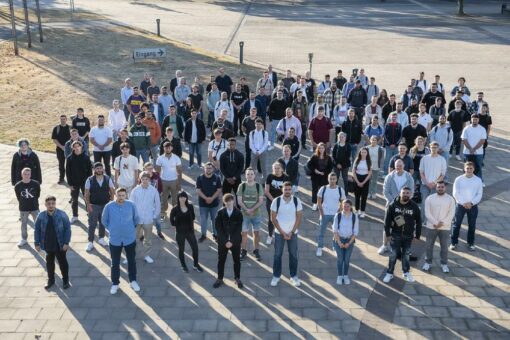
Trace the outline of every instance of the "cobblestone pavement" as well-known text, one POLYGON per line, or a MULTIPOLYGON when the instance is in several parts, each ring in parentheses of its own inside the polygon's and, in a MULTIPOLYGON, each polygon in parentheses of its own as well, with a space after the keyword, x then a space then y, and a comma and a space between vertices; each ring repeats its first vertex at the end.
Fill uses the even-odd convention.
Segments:
MULTIPOLYGON (((388 259, 375 253, 381 241, 383 206, 382 197, 369 201, 368 218, 362 222, 352 259, 351 286, 335 286, 336 266, 334 253, 329 247, 321 258, 315 257, 315 240, 317 232, 317 213, 310 210, 309 181, 304 182, 300 195, 305 204, 305 216, 299 239, 299 274, 303 283, 300 288, 293 287, 288 280, 287 260, 284 260, 284 279, 277 288, 270 287, 273 249, 262 245, 262 261, 258 262, 252 257, 242 263, 242 278, 246 287, 241 291, 234 286, 231 260, 227 260, 226 285, 216 290, 212 288, 216 270, 216 247, 210 239, 199 245, 201 262, 206 272, 185 274, 180 269, 173 229, 163 228, 167 241, 155 241, 154 264, 138 263, 139 282, 143 290, 137 295, 130 289, 126 280, 126 268, 122 269, 121 292, 116 296, 109 296, 109 255, 107 249, 97 245, 92 253, 86 253, 86 213, 80 205, 80 223, 72 226, 73 236, 69 253, 71 289, 63 291, 59 279, 55 289, 47 293, 43 287, 46 280, 43 257, 33 249, 33 244, 19 250, 16 245, 20 235, 16 201, 10 183, 8 169, 15 147, 0 145, 1 175, 0 222, 0 339, 92 339, 157 338, 222 339, 253 338, 276 339, 299 338, 405 338, 508 338, 510 334, 510 254, 510 233, 506 225, 510 200, 509 181, 510 141, 494 137, 490 144, 485 172, 487 186, 478 221, 476 252, 468 252, 463 242, 457 251, 450 254, 451 274, 443 274, 436 259, 431 274, 421 273, 422 256, 412 270, 417 281, 411 285, 397 278, 388 286, 379 281, 388 259)), ((56 158, 51 154, 40 154, 43 167, 43 196, 51 193, 58 197, 58 206, 70 213, 69 192, 65 186, 56 184, 57 175, 56 158)), ((185 174, 185 189, 191 191, 198 169, 185 174)), ((459 174, 461 164, 453 160, 450 168, 451 174, 459 174)), ((423 241, 418 241, 415 248, 416 255, 423 253, 423 241)), ((33 230, 29 227, 29 239, 33 241, 33 230)), ((465 239, 464 228, 460 238, 465 239)))

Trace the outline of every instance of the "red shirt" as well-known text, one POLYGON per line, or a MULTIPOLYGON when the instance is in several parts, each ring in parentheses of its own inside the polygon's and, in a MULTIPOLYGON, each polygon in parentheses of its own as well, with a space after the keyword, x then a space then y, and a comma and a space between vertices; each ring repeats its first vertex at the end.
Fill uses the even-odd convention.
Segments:
POLYGON ((321 142, 326 143, 330 143, 330 131, 333 127, 331 122, 326 116, 321 119, 315 116, 310 123, 308 129, 313 131, 312 135, 315 143, 317 144, 321 142))

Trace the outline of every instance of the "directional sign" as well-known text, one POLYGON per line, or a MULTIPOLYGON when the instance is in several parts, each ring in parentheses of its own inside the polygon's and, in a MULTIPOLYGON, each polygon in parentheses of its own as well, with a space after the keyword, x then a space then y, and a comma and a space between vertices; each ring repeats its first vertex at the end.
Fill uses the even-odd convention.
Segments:
POLYGON ((133 54, 133 59, 150 59, 165 58, 166 56, 166 49, 164 48, 142 48, 140 49, 134 49, 133 54))

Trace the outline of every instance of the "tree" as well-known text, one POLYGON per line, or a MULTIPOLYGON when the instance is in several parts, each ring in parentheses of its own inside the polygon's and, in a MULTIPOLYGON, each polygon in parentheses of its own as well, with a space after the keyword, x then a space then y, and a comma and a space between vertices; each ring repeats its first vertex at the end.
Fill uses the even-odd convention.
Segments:
POLYGON ((458 10, 457 14, 460 16, 461 16, 465 15, 464 10, 464 0, 457 0, 458 6, 458 10))

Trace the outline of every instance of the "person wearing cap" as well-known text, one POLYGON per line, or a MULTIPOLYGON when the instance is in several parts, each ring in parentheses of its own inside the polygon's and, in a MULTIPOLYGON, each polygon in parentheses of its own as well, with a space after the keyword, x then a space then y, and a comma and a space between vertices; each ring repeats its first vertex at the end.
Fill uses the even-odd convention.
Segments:
POLYGON ((71 220, 71 223, 78 221, 78 201, 80 190, 84 196, 85 190, 85 183, 87 179, 92 173, 92 165, 89 157, 82 152, 83 146, 81 142, 77 141, 72 144, 73 153, 67 158, 66 165, 66 178, 71 191, 72 209, 73 216, 71 220))
POLYGON ((17 142, 18 151, 13 155, 11 166, 11 183, 14 187, 22 178, 21 173, 23 169, 29 167, 32 171, 31 178, 36 181, 42 186, 42 176, 40 162, 38 157, 36 153, 31 150, 29 140, 25 138, 20 138, 17 142))
POLYGON ((105 228, 101 221, 101 215, 106 204, 111 201, 114 197, 115 188, 113 182, 110 177, 104 174, 103 164, 99 162, 95 162, 93 166, 94 174, 87 179, 85 183, 85 191, 84 198, 88 214, 88 243, 86 249, 87 252, 91 252, 94 247, 93 242, 97 225, 99 222, 99 236, 98 243, 103 246, 108 246, 108 243, 105 239, 105 228))

